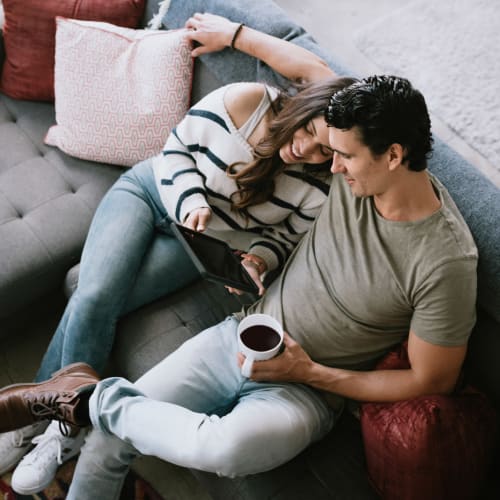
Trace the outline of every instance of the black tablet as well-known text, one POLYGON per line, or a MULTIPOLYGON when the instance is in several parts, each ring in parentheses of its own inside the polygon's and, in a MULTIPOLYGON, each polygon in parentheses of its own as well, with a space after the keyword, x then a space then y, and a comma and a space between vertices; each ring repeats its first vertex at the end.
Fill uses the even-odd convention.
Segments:
POLYGON ((206 279, 224 284, 243 291, 258 294, 258 287, 242 265, 240 257, 237 256, 227 243, 222 240, 212 237, 203 233, 197 232, 172 222, 171 225, 172 232, 178 239, 183 246, 202 276, 206 279))

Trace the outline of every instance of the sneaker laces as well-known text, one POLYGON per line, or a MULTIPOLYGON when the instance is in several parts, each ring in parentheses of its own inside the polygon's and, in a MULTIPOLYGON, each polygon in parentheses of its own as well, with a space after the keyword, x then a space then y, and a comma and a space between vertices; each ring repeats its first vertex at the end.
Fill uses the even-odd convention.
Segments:
POLYGON ((24 457, 23 461, 25 465, 37 464, 41 468, 45 466, 45 464, 51 461, 53 456, 53 448, 56 447, 56 460, 60 466, 63 462, 63 448, 66 440, 73 438, 68 438, 61 434, 58 428, 50 425, 45 433, 32 439, 33 444, 37 445, 31 452, 24 457))

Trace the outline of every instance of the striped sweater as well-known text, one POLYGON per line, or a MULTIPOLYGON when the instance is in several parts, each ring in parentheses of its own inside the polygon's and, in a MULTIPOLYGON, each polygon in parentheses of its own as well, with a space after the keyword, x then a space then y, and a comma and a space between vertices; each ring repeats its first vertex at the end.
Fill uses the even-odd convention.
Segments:
POLYGON ((253 150, 246 139, 234 125, 224 105, 224 95, 229 85, 211 92, 189 110, 186 116, 171 133, 161 154, 153 159, 153 168, 157 187, 169 217, 181 223, 192 210, 202 207, 211 207, 212 216, 206 232, 225 240, 233 247, 259 256, 265 260, 268 270, 281 267, 297 243, 310 226, 326 198, 329 188, 329 178, 317 178, 305 172, 302 164, 290 165, 275 179, 275 191, 269 201, 248 208, 248 219, 235 211, 231 211, 230 197, 237 189, 237 183, 226 175, 226 167, 236 162, 250 162, 253 158, 253 150))

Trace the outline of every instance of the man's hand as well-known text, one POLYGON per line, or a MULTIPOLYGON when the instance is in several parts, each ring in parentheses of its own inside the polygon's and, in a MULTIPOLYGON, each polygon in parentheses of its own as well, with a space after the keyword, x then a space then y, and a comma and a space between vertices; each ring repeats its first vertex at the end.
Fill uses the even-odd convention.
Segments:
POLYGON ((240 25, 239 23, 234 23, 223 17, 206 13, 195 13, 192 17, 187 20, 184 27, 191 30, 185 37, 202 45, 192 49, 191 56, 196 57, 207 53, 219 51, 230 45, 236 30, 240 25))
POLYGON ((211 218, 212 213, 210 208, 205 207, 194 210, 190 212, 183 222, 183 226, 198 232, 203 232, 206 228, 211 218))
MULTIPOLYGON (((254 361, 252 368, 251 380, 258 381, 292 382, 299 383, 307 383, 308 374, 314 363, 302 347, 285 332, 284 335, 284 351, 277 356, 269 360, 261 361, 254 361)), ((238 353, 238 363, 241 368, 245 358, 244 354, 238 353)))

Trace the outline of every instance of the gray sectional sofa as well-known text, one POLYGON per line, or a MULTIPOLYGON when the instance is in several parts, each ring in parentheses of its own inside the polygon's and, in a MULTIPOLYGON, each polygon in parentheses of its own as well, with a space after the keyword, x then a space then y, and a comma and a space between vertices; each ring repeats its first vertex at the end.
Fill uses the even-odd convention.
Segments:
MULTIPOLYGON (((54 123, 54 109, 51 103, 16 101, 0 93, 0 336, 19 334, 25 318, 59 300, 62 289, 69 295, 76 285, 78 273, 77 263, 92 216, 102 196, 122 171, 119 167, 78 160, 42 143, 49 126, 54 123)), ((470 226, 479 249, 479 267, 478 320, 472 338, 466 367, 468 379, 489 395, 496 406, 500 407, 500 263, 500 191, 461 157, 437 139, 430 169, 448 188, 470 226)), ((343 499, 348 500, 378 498, 368 481, 359 422, 347 411, 335 429, 324 439, 279 469, 245 478, 227 479, 206 473, 192 471, 214 499, 343 499)), ((184 290, 134 311, 120 320, 110 369, 133 380, 188 338, 232 312, 240 309, 241 304, 221 287, 201 280, 184 290)), ((197 11, 222 13, 256 27, 303 45, 321 55, 337 72, 345 74, 349 71, 339 67, 327 50, 316 45, 309 35, 296 25, 271 1, 173 0, 165 23, 170 29, 181 26, 190 13, 197 11)), ((240 54, 228 50, 196 61, 193 88, 193 101, 224 82, 239 80, 267 79, 276 84, 275 76, 268 68, 240 54)), ((485 485, 484 498, 500 498, 500 484, 493 472, 485 485)), ((144 18, 145 24, 158 10, 158 0, 149 0, 144 18)), ((0 42, 0 66, 4 60, 3 45, 0 42)), ((500 464, 498 442, 496 471, 500 464)))

